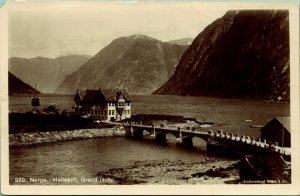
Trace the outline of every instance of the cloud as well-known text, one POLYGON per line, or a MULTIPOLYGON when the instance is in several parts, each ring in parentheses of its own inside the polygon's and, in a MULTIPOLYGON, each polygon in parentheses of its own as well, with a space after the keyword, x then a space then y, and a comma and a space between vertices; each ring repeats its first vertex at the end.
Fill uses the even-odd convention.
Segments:
POLYGON ((54 57, 66 54, 83 54, 94 55, 101 49, 110 43, 113 39, 134 34, 142 34, 150 36, 163 41, 178 39, 189 37, 193 38, 199 34, 205 27, 216 19, 224 15, 226 9, 220 9, 216 12, 212 12, 206 8, 201 10, 201 4, 196 4, 191 2, 179 3, 132 3, 87 1, 89 3, 64 1, 42 1, 34 2, 30 4, 13 4, 9 17, 9 56, 30 57, 41 56, 50 57, 54 57))

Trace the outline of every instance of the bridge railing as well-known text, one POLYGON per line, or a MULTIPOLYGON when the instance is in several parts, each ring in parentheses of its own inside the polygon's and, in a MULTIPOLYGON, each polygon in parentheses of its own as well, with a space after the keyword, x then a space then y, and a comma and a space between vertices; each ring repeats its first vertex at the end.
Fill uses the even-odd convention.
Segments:
POLYGON ((167 127, 160 125, 160 126, 155 124, 149 125, 143 125, 142 122, 138 122, 140 123, 124 123, 123 125, 125 126, 143 128, 150 130, 148 129, 156 129, 170 131, 176 132, 177 131, 183 133, 189 133, 208 136, 213 138, 217 138, 239 142, 244 143, 250 145, 255 145, 255 146, 267 149, 271 149, 276 152, 287 155, 291 155, 291 151, 290 148, 283 147, 279 146, 277 142, 275 143, 271 143, 266 140, 259 137, 257 138, 243 135, 239 136, 238 132, 236 134, 224 132, 223 130, 217 130, 217 132, 212 131, 214 130, 202 131, 197 131, 196 133, 192 127, 185 129, 179 127, 175 128, 171 127, 167 127))
POLYGON ((262 148, 271 149, 276 152, 287 155, 290 155, 291 153, 291 152, 290 148, 283 147, 278 145, 278 142, 272 143, 267 143, 267 140, 259 137, 258 138, 247 136, 244 135, 240 136, 236 133, 235 135, 232 133, 223 132, 223 130, 219 130, 215 133, 213 130, 209 130, 208 133, 211 137, 213 137, 230 140, 233 141, 245 143, 251 145, 255 145, 262 148))

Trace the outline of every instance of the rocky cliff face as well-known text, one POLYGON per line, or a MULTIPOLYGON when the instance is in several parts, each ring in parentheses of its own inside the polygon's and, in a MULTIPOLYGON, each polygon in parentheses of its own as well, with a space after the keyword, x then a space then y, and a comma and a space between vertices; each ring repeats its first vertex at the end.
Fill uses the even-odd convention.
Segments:
POLYGON ((289 55, 289 20, 288 11, 282 10, 271 10, 247 11, 229 11, 221 18, 215 21, 207 27, 196 37, 192 44, 183 55, 177 67, 174 75, 162 86, 153 94, 161 94, 202 96, 211 96, 253 98, 260 98, 265 99, 276 98, 289 99, 289 75, 289 68, 290 64, 289 55))
POLYGON ((127 88, 128 91, 133 94, 149 94, 167 81, 173 74, 181 56, 188 46, 168 43, 160 41, 150 37, 142 35, 134 35, 127 37, 122 37, 115 40, 100 51, 86 63, 81 66, 79 70, 67 76, 56 92, 74 93, 77 88, 88 88, 93 89, 104 88, 127 88))
POLYGON ((9 95, 18 94, 30 94, 41 93, 29 85, 25 83, 21 80, 9 72, 8 79, 9 88, 8 86, 9 91, 9 95))
POLYGON ((63 80, 65 76, 75 71, 83 64, 89 59, 89 56, 79 55, 71 55, 67 56, 63 56, 55 58, 56 59, 42 57, 30 58, 31 59, 23 58, 13 57, 9 59, 9 71, 18 77, 25 82, 33 86, 37 85, 37 89, 44 93, 53 93, 54 91, 63 80))

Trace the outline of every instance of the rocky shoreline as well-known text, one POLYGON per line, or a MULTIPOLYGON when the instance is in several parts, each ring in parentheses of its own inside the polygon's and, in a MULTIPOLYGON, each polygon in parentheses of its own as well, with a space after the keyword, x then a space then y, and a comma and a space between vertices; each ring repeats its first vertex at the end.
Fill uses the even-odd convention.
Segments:
POLYGON ((94 138, 105 137, 124 136, 125 134, 124 129, 123 129, 119 127, 112 127, 114 128, 84 129, 65 131, 59 131, 43 132, 21 133, 13 134, 9 134, 9 146, 20 146, 37 144, 44 143, 62 141, 72 140, 85 139, 94 138))
MULTIPOLYGON (((37 144, 53 142, 62 141, 74 140, 104 137, 125 136, 125 132, 123 126, 115 126, 111 128, 104 127, 106 128, 90 128, 73 130, 55 131, 41 131, 35 132, 15 133, 9 134, 9 146, 20 146, 37 144)), ((168 123, 165 121, 156 121, 157 124, 163 124, 167 127, 172 128, 176 128, 181 127, 179 128, 194 127, 199 127, 199 124, 193 121, 187 121, 183 123, 168 123)))
POLYGON ((132 165, 126 168, 114 168, 106 171, 102 171, 98 172, 97 177, 102 178, 107 178, 112 179, 114 185, 115 184, 129 185, 134 184, 144 184, 142 185, 151 184, 173 185, 186 184, 235 184, 239 183, 239 173, 237 167, 239 161, 213 160, 209 160, 203 161, 196 163, 187 163, 180 161, 164 161, 160 162, 154 161, 137 161, 132 165))

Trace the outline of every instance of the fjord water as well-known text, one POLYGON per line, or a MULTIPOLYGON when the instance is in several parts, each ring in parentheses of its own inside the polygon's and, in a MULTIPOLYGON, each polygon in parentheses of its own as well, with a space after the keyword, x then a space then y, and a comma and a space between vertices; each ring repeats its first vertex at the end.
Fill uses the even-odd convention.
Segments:
MULTIPOLYGON (((138 161, 146 161, 150 160, 165 161, 175 161, 180 160, 189 163, 194 163, 204 160, 206 156, 213 156, 206 154, 205 148, 205 142, 197 138, 193 139, 195 149, 185 149, 176 145, 176 139, 172 135, 167 135, 168 143, 164 145, 157 144, 154 140, 147 138, 143 140, 135 140, 122 137, 110 138, 99 138, 93 139, 58 142, 22 147, 11 147, 9 151, 9 167, 10 183, 15 184, 15 178, 23 177, 29 179, 30 177, 51 179, 57 177, 69 178, 94 177, 98 171, 126 167, 138 161)), ((275 116, 290 116, 290 104, 265 103, 264 101, 260 100, 226 99, 222 98, 201 97, 162 96, 160 95, 137 95, 132 97, 132 114, 149 113, 179 115, 187 117, 195 118, 200 121, 212 122, 216 124, 210 128, 214 130, 221 129, 228 131, 257 137, 260 133, 258 128, 251 128, 250 125, 264 125, 275 116)), ((58 108, 72 111, 73 101, 73 96, 67 95, 41 95, 41 106, 51 103, 56 103, 58 108)), ((31 109, 30 102, 32 96, 11 96, 9 99, 9 112, 27 111, 31 109)))

